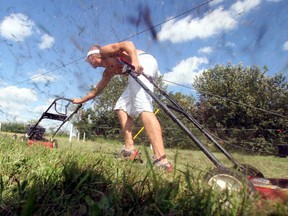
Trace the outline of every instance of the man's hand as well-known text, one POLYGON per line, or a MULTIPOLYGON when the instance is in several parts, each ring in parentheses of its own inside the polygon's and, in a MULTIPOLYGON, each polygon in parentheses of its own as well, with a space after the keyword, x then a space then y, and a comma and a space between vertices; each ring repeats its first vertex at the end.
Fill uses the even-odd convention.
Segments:
POLYGON ((142 65, 140 65, 139 61, 138 63, 134 64, 136 63, 131 64, 134 66, 134 71, 137 75, 141 75, 143 73, 143 69, 142 65))
POLYGON ((82 104, 83 103, 82 99, 74 98, 76 99, 72 99, 72 102, 75 104, 82 104))
POLYGON ((126 71, 128 66, 130 68, 134 71, 132 72, 136 73, 138 76, 141 75, 143 72, 143 68, 141 64, 140 65, 139 61, 134 62, 130 63, 122 58, 117 58, 119 63, 120 63, 124 66, 122 72, 124 73, 128 72, 126 71))

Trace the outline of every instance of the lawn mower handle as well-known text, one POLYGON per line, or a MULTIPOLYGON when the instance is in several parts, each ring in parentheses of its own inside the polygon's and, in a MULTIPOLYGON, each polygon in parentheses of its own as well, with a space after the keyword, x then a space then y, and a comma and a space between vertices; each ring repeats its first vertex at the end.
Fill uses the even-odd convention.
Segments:
MULTIPOLYGON (((63 125, 72 118, 73 115, 77 113, 82 106, 82 104, 77 104, 77 106, 75 110, 68 116, 66 118, 58 128, 54 134, 53 133, 52 138, 56 135, 62 126, 63 125)), ((57 112, 56 103, 58 100, 64 100, 68 101, 73 104, 74 104, 72 99, 70 99, 63 97, 58 97, 58 99, 57 97, 48 109, 49 111, 49 109, 54 103, 55 107, 55 111, 57 112)), ((67 103, 66 110, 68 106, 68 105, 67 103)))
POLYGON ((122 66, 123 64, 122 73, 123 74, 128 73, 129 75, 132 71, 132 73, 137 74, 137 76, 142 75, 151 82, 153 82, 153 79, 148 75, 143 72, 140 73, 140 74, 135 71, 135 67, 130 63, 123 59, 124 58, 117 57, 116 59, 122 66))
POLYGON ((66 100, 73 103, 73 99, 71 99, 63 97, 58 97, 53 101, 62 100, 66 100))

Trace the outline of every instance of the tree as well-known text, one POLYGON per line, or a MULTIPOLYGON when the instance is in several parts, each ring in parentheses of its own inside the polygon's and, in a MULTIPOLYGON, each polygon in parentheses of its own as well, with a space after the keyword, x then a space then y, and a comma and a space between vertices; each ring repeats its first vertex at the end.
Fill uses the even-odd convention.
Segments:
MULTIPOLYGON (((111 137, 118 136, 120 132, 119 129, 120 128, 117 117, 113 109, 115 104, 117 100, 120 96, 124 88, 127 81, 127 77, 123 76, 115 76, 111 81, 104 91, 93 100, 93 107, 81 111, 81 120, 74 125, 79 131, 81 133, 86 132, 86 137, 92 139, 98 136, 111 137)), ((91 89, 95 87, 91 86, 91 89)))
POLYGON ((2 122, 1 130, 6 132, 19 133, 26 133, 26 128, 27 130, 26 126, 28 125, 26 125, 22 122, 4 122, 3 124, 2 122))
POLYGON ((267 69, 266 67, 262 73, 259 67, 255 66, 245 68, 240 64, 236 66, 229 64, 227 66, 217 65, 213 68, 206 71, 195 80, 194 86, 199 92, 198 115, 201 121, 209 128, 220 129, 238 129, 239 133, 235 133, 231 134, 231 130, 227 130, 223 136, 233 136, 237 135, 238 141, 245 139, 258 138, 264 139, 268 142, 278 143, 287 138, 287 132, 285 137, 281 137, 275 133, 277 129, 287 130, 287 119, 285 116, 288 110, 288 93, 287 89, 288 87, 285 76, 281 73, 277 74, 273 77, 266 76, 267 69), (252 134, 248 133, 252 128, 256 132, 252 134))
MULTIPOLYGON (((192 141, 184 131, 169 117, 168 117, 164 111, 159 112, 159 120, 162 126, 163 130, 163 136, 165 145, 173 148, 192 149, 197 148, 192 141)), ((195 109, 196 109, 195 104, 195 99, 193 96, 185 95, 179 92, 174 93, 169 91, 168 95, 182 107, 186 112, 190 114, 194 117, 195 109)), ((181 114, 178 113, 171 110, 175 115, 193 134, 199 136, 201 135, 197 129, 195 127, 186 117, 181 114)), ((170 104, 172 105, 170 101, 164 100, 166 104, 170 104)))

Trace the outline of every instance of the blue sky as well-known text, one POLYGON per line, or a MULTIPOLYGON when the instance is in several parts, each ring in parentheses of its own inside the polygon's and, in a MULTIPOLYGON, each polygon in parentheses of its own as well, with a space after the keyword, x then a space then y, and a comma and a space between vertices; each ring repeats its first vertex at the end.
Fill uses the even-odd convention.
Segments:
MULTIPOLYGON (((98 44, 103 45, 127 39, 133 41, 136 47, 154 55, 158 60, 160 73, 164 74, 165 80, 191 87, 194 77, 200 74, 204 70, 212 67, 217 64, 241 63, 245 66, 258 65, 261 69, 265 65, 269 70, 266 76, 272 76, 276 73, 281 72, 287 75, 288 61, 288 31, 286 26, 288 19, 288 0, 182 0, 147 0, 143 1, 121 0, 52 0, 46 1, 18 0, 1 0, 0 19, 0 121, 15 121, 27 122, 31 120, 37 120, 43 112, 58 95, 71 98, 84 96, 92 84, 96 84, 102 76, 102 68, 92 69, 84 60, 87 51, 92 44, 98 44), (156 27, 151 30, 146 31, 151 25, 156 27), (153 36, 153 32, 157 35, 157 39, 153 36)), ((195 95, 195 90, 169 84, 169 90, 182 92, 195 95)))

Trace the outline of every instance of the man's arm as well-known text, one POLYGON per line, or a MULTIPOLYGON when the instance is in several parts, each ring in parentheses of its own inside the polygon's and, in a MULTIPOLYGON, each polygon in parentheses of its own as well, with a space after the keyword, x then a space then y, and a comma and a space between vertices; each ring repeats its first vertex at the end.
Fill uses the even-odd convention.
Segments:
POLYGON ((137 50, 134 45, 133 42, 129 41, 126 41, 122 42, 106 45, 102 47, 101 46, 100 53, 101 55, 106 56, 120 56, 118 55, 124 52, 130 57, 131 63, 135 68, 135 71, 141 73, 143 69, 139 62, 137 54, 137 50))
POLYGON ((104 70, 102 78, 99 82, 94 89, 91 90, 87 95, 80 99, 77 98, 73 99, 73 103, 77 104, 81 104, 86 102, 94 98, 102 92, 102 91, 108 84, 111 80, 112 76, 108 73, 105 71, 104 70))

